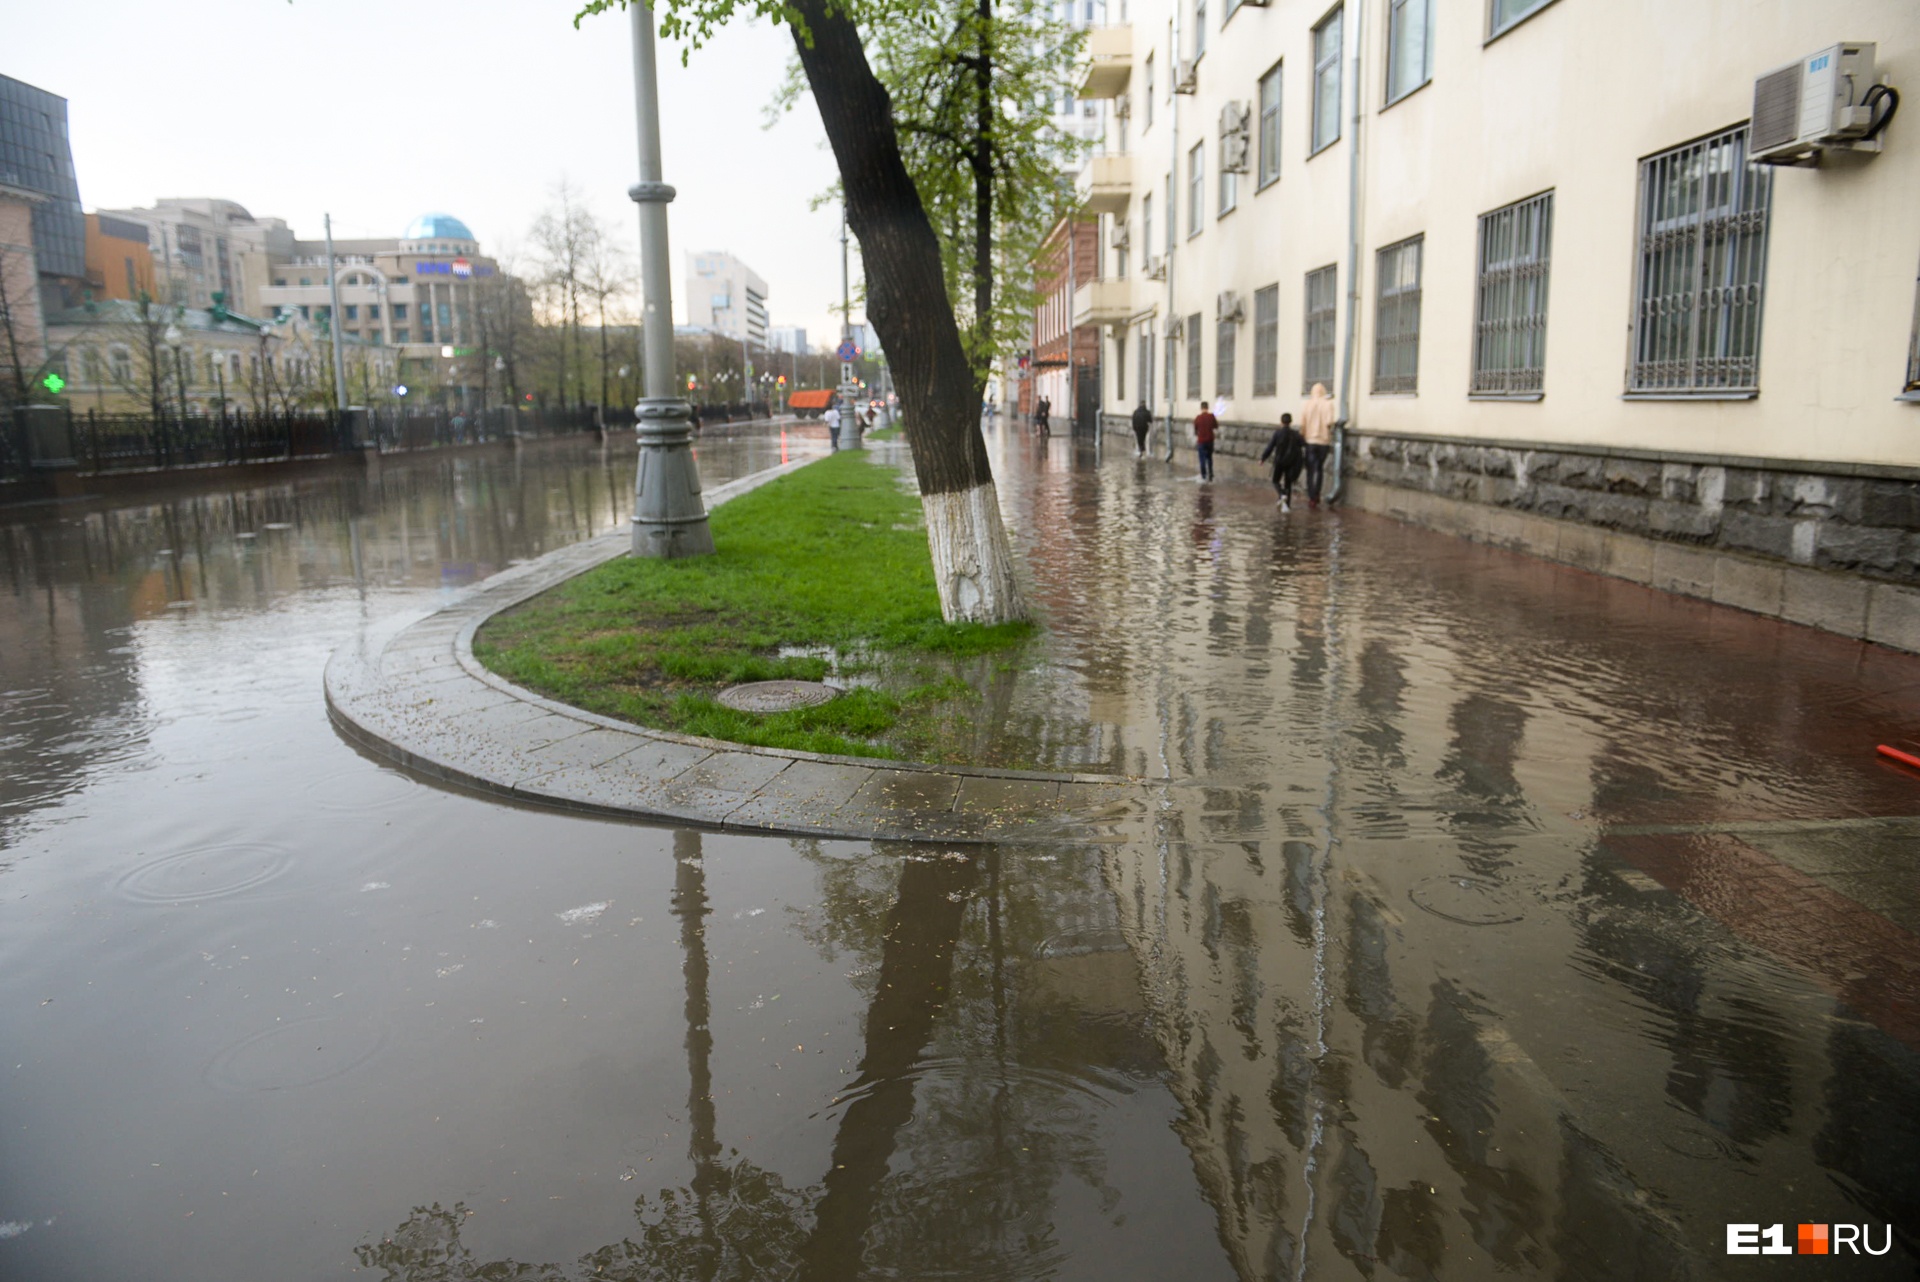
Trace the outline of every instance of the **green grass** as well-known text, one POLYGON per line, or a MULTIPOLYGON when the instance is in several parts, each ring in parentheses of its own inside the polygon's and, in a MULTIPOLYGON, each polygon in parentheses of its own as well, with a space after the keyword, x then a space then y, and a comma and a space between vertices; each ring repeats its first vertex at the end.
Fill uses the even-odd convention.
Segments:
POLYGON ((901 747, 965 741, 947 732, 976 702, 975 691, 952 671, 967 659, 1023 645, 1032 625, 949 624, 942 621, 918 499, 903 488, 895 471, 851 450, 799 469, 718 508, 710 518, 717 554, 678 562, 620 558, 490 620, 475 639, 475 654, 490 670, 551 698, 651 727, 753 745, 837 754, 896 757, 901 747), (718 704, 713 696, 730 684, 782 678, 820 680, 836 669, 842 677, 860 673, 862 684, 820 707, 775 714, 740 713, 718 704))

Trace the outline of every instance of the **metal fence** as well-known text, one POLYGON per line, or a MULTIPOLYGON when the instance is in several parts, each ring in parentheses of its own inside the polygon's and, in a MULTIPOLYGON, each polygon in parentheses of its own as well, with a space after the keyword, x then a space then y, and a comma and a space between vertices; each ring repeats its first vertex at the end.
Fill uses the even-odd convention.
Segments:
MULTIPOLYGON (((470 414, 447 409, 367 411, 363 430, 328 411, 232 412, 222 415, 110 415, 66 409, 64 448, 39 444, 42 464, 64 456, 72 459, 74 470, 87 474, 219 466, 324 458, 371 448, 385 454, 529 438, 553 437, 631 425, 631 409, 609 409, 603 415, 592 406, 553 408, 529 406, 521 409, 496 408, 470 414)), ((0 420, 0 480, 18 479, 33 470, 36 460, 23 429, 11 414, 0 420)))

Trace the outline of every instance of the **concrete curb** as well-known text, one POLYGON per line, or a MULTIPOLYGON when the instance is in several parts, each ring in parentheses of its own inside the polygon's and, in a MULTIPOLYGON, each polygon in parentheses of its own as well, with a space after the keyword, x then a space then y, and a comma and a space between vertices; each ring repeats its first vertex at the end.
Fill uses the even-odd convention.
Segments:
MULTIPOLYGON (((774 750, 651 730, 546 699, 487 671, 472 654, 473 637, 488 618, 625 553, 629 535, 621 530, 561 549, 494 576, 432 614, 382 621, 335 650, 326 667, 325 690, 330 719, 350 743, 424 777, 493 798, 609 817, 669 822, 712 829, 834 838, 973 843, 1005 841, 1104 843, 1134 839, 1147 832, 1169 782, 1110 775, 963 768, 774 750)), ((744 477, 707 491, 709 510, 815 460, 809 457, 744 477)))

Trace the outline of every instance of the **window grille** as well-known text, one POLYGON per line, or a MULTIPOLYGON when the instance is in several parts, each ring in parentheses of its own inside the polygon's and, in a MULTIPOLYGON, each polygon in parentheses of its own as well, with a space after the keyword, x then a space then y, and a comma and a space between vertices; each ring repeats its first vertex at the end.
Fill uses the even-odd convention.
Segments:
POLYGON ((1481 216, 1479 228, 1479 267, 1471 392, 1489 394, 1528 394, 1542 391, 1552 224, 1553 194, 1549 192, 1481 216))
POLYGON ((1229 399, 1234 395, 1237 324, 1230 320, 1218 320, 1216 328, 1216 398, 1229 399))
POLYGON ((1187 346, 1187 394, 1190 399, 1199 399, 1204 395, 1202 384, 1202 315, 1196 312, 1188 318, 1184 328, 1184 335, 1187 346))
POLYGON ((1378 250, 1375 365, 1372 390, 1377 394, 1410 393, 1417 391, 1417 381, 1423 236, 1417 236, 1378 250))
POLYGON ((1314 80, 1311 151, 1317 152, 1340 139, 1342 10, 1337 7, 1313 29, 1314 80))
POLYGON ((1176 394, 1175 379, 1177 359, 1177 340, 1171 333, 1164 337, 1163 385, 1162 394, 1163 399, 1171 401, 1176 394))
POLYGON ((1388 34, 1387 102, 1391 104, 1427 83, 1432 76, 1432 34, 1433 0, 1388 0, 1388 34))
POLYGON ((1302 394, 1308 393, 1316 382, 1332 386, 1334 372, 1335 330, 1337 307, 1337 266, 1330 265, 1306 274, 1302 394))
POLYGON ((1151 400, 1153 396, 1153 338, 1150 330, 1144 330, 1139 334, 1138 373, 1139 398, 1144 401, 1151 400))
POLYGON ((1771 180, 1770 170, 1746 161, 1747 126, 1743 125, 1641 162, 1639 259, 1628 388, 1629 392, 1714 393, 1756 391, 1771 180))
POLYGON ((1278 179, 1280 173, 1281 151, 1281 111, 1282 65, 1277 63, 1259 81, 1259 129, 1257 186, 1263 188, 1278 179))
POLYGON ((1252 392, 1253 397, 1274 396, 1277 392, 1278 323, 1278 284, 1256 290, 1254 297, 1254 339, 1255 343, 1252 392))

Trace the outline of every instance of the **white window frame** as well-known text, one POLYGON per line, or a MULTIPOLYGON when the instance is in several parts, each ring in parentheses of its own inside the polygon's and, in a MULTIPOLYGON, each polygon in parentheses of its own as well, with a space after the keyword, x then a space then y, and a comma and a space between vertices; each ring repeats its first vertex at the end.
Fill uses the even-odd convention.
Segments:
POLYGON ((1387 66, 1384 80, 1386 105, 1394 104, 1431 82, 1433 72, 1434 0, 1388 0, 1387 66), (1403 48, 1403 38, 1409 30, 1408 24, 1416 16, 1420 24, 1419 47, 1417 52, 1403 48), (1416 52, 1419 62, 1410 67, 1406 64, 1416 52), (1405 78, 1410 74, 1415 77, 1410 82, 1405 78))
POLYGON ((1255 291, 1253 298, 1254 325, 1252 386, 1251 395, 1256 398, 1278 396, 1278 359, 1279 313, 1278 282, 1255 291))
POLYGON ((1189 316, 1183 328, 1183 337, 1187 346, 1186 361, 1188 398, 1196 400, 1204 398, 1202 383, 1203 366, 1202 315, 1196 312, 1189 316))
POLYGON ((1344 45, 1344 4, 1336 4, 1312 29, 1313 71, 1309 158, 1339 142, 1342 136, 1341 103, 1343 94, 1342 73, 1342 52, 1344 45), (1331 111, 1327 110, 1325 86, 1332 85, 1331 111), (1330 50, 1323 48, 1329 28, 1333 31, 1330 50))
POLYGON ((1203 141, 1193 145, 1188 151, 1189 224, 1188 239, 1195 237, 1205 228, 1205 179, 1204 160, 1206 148, 1203 141))
POLYGON ((1216 347, 1215 370, 1216 399, 1231 400, 1235 394, 1238 323, 1230 319, 1219 319, 1216 324, 1216 347))
POLYGON ((1263 190, 1279 180, 1281 171, 1282 145, 1282 128, 1283 62, 1276 62, 1258 81, 1259 114, 1256 183, 1256 191, 1263 190), (1272 85, 1271 104, 1268 92, 1269 81, 1272 85))

